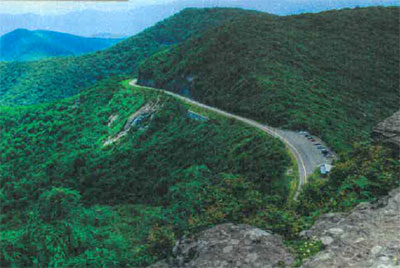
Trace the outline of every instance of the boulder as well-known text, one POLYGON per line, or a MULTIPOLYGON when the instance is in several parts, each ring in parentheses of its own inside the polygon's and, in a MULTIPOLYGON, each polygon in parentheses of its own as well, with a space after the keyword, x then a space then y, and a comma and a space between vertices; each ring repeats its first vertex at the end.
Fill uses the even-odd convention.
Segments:
POLYGON ((393 145, 397 147, 398 148, 400 148, 400 110, 394 114, 390 117, 379 123, 373 130, 373 137, 378 140, 384 143, 393 145))
MULTIPOLYGON (((304 238, 320 240, 324 246, 323 250, 303 263, 302 268, 400 268, 400 188, 394 190, 386 197, 374 203, 361 203, 349 213, 327 213, 317 220, 311 229, 299 233, 304 238)), ((184 238, 178 241, 173 250, 173 256, 170 260, 157 263, 149 267, 154 268, 217 268, 289 267, 293 264, 294 258, 284 246, 281 237, 248 225, 236 225, 228 223, 216 226, 200 233, 196 239, 184 238)))
POLYGON ((389 196, 374 204, 366 203, 359 204, 351 213, 334 213, 326 214, 317 221, 310 230, 302 232, 303 237, 318 239, 323 242, 325 249, 314 256, 303 264, 302 268, 344 268, 348 267, 367 268, 400 268, 400 187, 390 193, 389 196))
POLYGON ((284 246, 281 237, 251 226, 245 225, 237 225, 229 223, 216 226, 200 233, 196 239, 180 239, 173 250, 173 257, 169 262, 163 261, 150 266, 152 268, 216 268, 254 268, 289 267, 295 261, 293 257, 284 246))

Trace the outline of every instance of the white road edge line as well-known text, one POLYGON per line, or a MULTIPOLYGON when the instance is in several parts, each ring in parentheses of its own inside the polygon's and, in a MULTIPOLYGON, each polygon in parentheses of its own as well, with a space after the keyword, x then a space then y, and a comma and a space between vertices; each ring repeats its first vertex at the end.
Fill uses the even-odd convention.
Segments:
POLYGON ((297 200, 299 194, 302 186, 307 183, 307 171, 304 162, 300 154, 293 144, 290 143, 290 141, 283 137, 274 130, 274 128, 261 124, 253 120, 242 117, 201 103, 180 95, 166 90, 149 87, 137 85, 137 79, 134 79, 129 82, 130 86, 142 88, 162 92, 169 95, 179 99, 187 103, 212 111, 229 118, 233 118, 246 124, 250 126, 255 127, 265 132, 271 136, 275 137, 281 140, 288 148, 291 152, 295 158, 297 162, 299 171, 299 184, 294 197, 294 200, 297 200), (302 169, 304 173, 301 172, 301 168, 302 169))

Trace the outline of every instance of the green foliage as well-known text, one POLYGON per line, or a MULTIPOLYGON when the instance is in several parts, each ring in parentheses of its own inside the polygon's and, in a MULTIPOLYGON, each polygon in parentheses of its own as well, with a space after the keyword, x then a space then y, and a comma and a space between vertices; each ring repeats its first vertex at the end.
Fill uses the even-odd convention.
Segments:
POLYGON ((72 35, 64 33, 41 30, 31 31, 24 29, 17 29, 0 37, 0 61, 27 61, 59 56, 64 56, 79 55, 83 54, 108 48, 113 45, 122 40, 122 39, 91 38, 72 35))
POLYGON ((393 37, 398 31, 398 8, 369 8, 285 17, 275 17, 252 12, 224 9, 188 10, 106 51, 80 57, 49 60, 27 63, 0 63, 0 103, 30 104, 63 98, 88 88, 76 96, 50 103, 12 107, 0 106, 0 252, 1 267, 144 267, 169 254, 177 238, 223 222, 246 223, 284 235, 297 253, 299 262, 322 249, 318 241, 300 241, 297 235, 322 213, 330 211, 345 211, 364 201, 372 201, 399 185, 400 161, 396 155, 379 145, 362 143, 343 153, 326 181, 316 177, 306 185, 297 202, 287 204, 289 176, 285 172, 292 163, 283 144, 278 140, 231 120, 210 117, 208 121, 197 121, 187 118, 188 107, 164 94, 127 87, 123 76, 106 79, 92 87, 87 87, 112 74, 132 75, 142 61, 155 53, 160 52, 143 66, 141 77, 145 82, 173 89, 235 112, 277 125, 294 128, 307 128, 320 135, 337 149, 343 149, 355 139, 366 136, 373 123, 393 110, 398 99, 398 80, 395 75, 398 58, 398 40, 393 37), (118 141, 105 147, 104 142, 121 133, 130 117, 145 105, 158 103, 155 113, 142 115, 142 121, 136 124, 118 141), (181 43, 190 40, 169 50, 170 45, 181 43), (193 78, 194 84, 188 86, 186 81, 193 78), (225 23, 222 27, 206 30, 225 23))
POLYGON ((137 35, 127 39, 106 50, 77 57, 56 58, 30 62, 18 63, 14 62, 8 63, 0 62, 0 105, 27 105, 51 101, 72 96, 103 79, 115 75, 132 75, 136 73, 138 67, 143 60, 157 52, 167 47, 181 42, 204 31, 209 28, 217 26, 230 19, 254 12, 235 9, 187 9, 168 19, 161 22, 137 35))
POLYGON ((335 167, 327 180, 315 180, 305 186, 299 198, 299 203, 297 211, 306 216, 310 216, 314 218, 323 213, 330 211, 346 211, 352 208, 359 203, 369 201, 375 201, 377 198, 386 194, 392 189, 400 186, 400 159, 391 150, 378 145, 364 143, 362 144, 356 144, 352 150, 347 154, 343 154, 342 158, 335 165, 335 167))
POLYGON ((299 267, 305 259, 315 255, 317 253, 323 249, 323 246, 320 240, 298 240, 293 242, 290 245, 296 255, 296 261, 294 265, 295 267, 299 267))
MULTIPOLYGON (((299 196, 296 204, 288 209, 295 211, 298 217, 297 223, 300 227, 295 234, 298 234, 300 230, 308 229, 318 217, 325 213, 332 212, 344 212, 352 209, 361 202, 375 202, 378 198, 387 194, 390 190, 400 186, 400 161, 398 153, 389 148, 385 148, 377 144, 362 143, 354 145, 353 149, 346 153, 341 155, 341 159, 335 163, 335 167, 325 180, 313 174, 311 179, 303 188, 299 196)), ((293 249, 297 256, 296 266, 300 266, 303 260, 313 255, 322 249, 320 241, 308 240, 305 241, 297 238, 288 241, 289 246, 293 249)))
POLYGON ((399 43, 399 7, 372 7, 283 17, 275 17, 264 14, 251 14, 228 22, 199 36, 156 54, 145 61, 139 69, 139 83, 166 89, 188 95, 202 102, 279 127, 293 129, 306 129, 322 138, 338 151, 346 150, 355 141, 368 138, 371 129, 376 123, 397 111, 400 100, 398 69, 400 56, 399 43))
POLYGON ((276 185, 283 177, 290 160, 283 143, 254 129, 243 126, 231 120, 213 119, 204 122, 188 119, 186 106, 167 96, 150 91, 135 90, 121 83, 121 78, 113 78, 104 81, 74 97, 53 103, 21 107, 1 107, 0 125, 3 130, 0 134, 1 159, 0 164, 1 204, 1 262, 2 266, 107 267, 124 266, 136 267, 145 266, 169 254, 176 238, 225 221, 243 222, 249 217, 261 210, 276 209, 284 203, 287 195, 274 196, 283 193, 276 185), (148 103, 158 103, 157 110, 154 114, 145 116, 141 123, 132 127, 128 134, 107 147, 103 143, 123 130, 129 117, 148 103))
POLYGON ((127 260, 122 253, 127 251, 127 246, 122 237, 114 232, 110 232, 110 225, 114 214, 109 208, 103 207, 83 208, 79 201, 80 196, 76 191, 60 188, 54 188, 42 194, 40 201, 36 205, 32 200, 32 209, 23 213, 25 223, 21 222, 16 223, 17 216, 10 222, 3 223, 1 233, 1 251, 0 260, 3 267, 27 267, 40 266, 63 267, 81 267, 87 265, 97 267, 107 267, 127 264, 127 260), (58 211, 62 210, 65 214, 63 218, 56 214, 46 217, 52 211, 43 211, 43 203, 47 200, 49 209, 53 208, 58 211), (60 207, 60 202, 67 206, 69 210, 60 207))
POLYGON ((80 200, 80 196, 78 192, 69 189, 61 188, 57 188, 53 187, 52 189, 41 194, 38 201, 38 206, 40 217, 45 221, 49 221, 60 220, 64 219, 69 216, 71 211, 78 206, 80 200))
POLYGON ((148 254, 157 258, 162 258, 169 255, 172 247, 175 246, 176 238, 171 226, 164 226, 166 225, 161 226, 155 225, 149 232, 147 245, 148 247, 148 254))

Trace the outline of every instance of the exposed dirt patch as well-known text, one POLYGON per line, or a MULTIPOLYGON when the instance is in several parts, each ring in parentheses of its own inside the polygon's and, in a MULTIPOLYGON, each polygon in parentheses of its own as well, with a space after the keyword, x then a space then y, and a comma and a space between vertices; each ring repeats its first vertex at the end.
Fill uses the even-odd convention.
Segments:
POLYGON ((109 127, 111 127, 114 122, 119 116, 117 115, 111 115, 109 118, 108 128, 109 127))
MULTIPOLYGON (((137 125, 145 119, 147 118, 157 111, 159 107, 159 101, 158 99, 156 103, 147 103, 134 113, 130 115, 125 124, 123 130, 119 132, 119 133, 112 137, 109 137, 103 144, 103 146, 107 146, 117 142, 122 138, 127 135, 130 130, 132 127, 137 125)), ((112 115, 108 124, 109 128, 111 126, 113 122, 117 119, 118 115, 112 115)))

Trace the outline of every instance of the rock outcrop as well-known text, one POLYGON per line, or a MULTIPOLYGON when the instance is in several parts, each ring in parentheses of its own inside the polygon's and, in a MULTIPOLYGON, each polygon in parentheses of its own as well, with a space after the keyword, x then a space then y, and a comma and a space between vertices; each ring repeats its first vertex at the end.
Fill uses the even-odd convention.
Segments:
POLYGON ((304 263, 302 267, 307 268, 344 268, 348 267, 367 268, 387 268, 392 267, 400 268, 400 188, 391 192, 389 196, 374 204, 366 203, 360 204, 351 213, 333 213, 327 214, 320 218, 313 226, 311 230, 302 232, 302 235, 311 238, 320 239, 326 248, 304 263))
POLYGON ((228 223, 219 225, 200 233, 196 240, 188 239, 183 239, 178 241, 173 251, 174 258, 167 263, 165 261, 154 264, 148 268, 240 268, 256 268, 285 267, 289 266, 293 263, 294 259, 284 246, 281 237, 251 226, 245 225, 236 225, 228 223))
MULTIPOLYGON (((159 100, 157 100, 157 103, 149 103, 143 106, 137 111, 129 116, 122 131, 121 131, 116 135, 112 137, 110 137, 105 141, 103 142, 103 146, 107 146, 117 142, 122 138, 127 135, 130 130, 133 126, 137 126, 143 121, 150 116, 159 109, 158 104, 159 100)), ((118 117, 118 115, 113 115, 109 117, 109 121, 108 125, 110 128, 113 123, 118 117)))
MULTIPOLYGON (((304 262, 302 268, 400 268, 400 188, 394 190, 386 197, 375 203, 362 203, 349 213, 331 213, 323 215, 310 229, 299 234, 305 238, 320 240, 324 245, 324 250, 304 262)), ((291 267, 294 261, 293 257, 284 246, 280 236, 246 225, 223 224, 201 232, 196 240, 184 239, 178 241, 173 251, 173 258, 167 262, 165 261, 154 264, 148 268, 214 268, 291 267)))
POLYGON ((395 114, 381 122, 373 129, 373 134, 374 138, 383 142, 384 143, 391 144, 396 146, 400 149, 400 109, 399 111, 395 113, 395 114))

